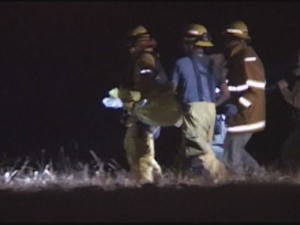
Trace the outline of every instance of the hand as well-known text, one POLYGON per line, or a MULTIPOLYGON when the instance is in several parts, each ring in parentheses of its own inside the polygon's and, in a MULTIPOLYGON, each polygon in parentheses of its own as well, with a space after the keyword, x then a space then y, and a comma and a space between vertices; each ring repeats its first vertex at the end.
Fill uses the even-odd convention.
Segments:
POLYGON ((277 83, 278 87, 281 89, 288 87, 288 83, 284 80, 279 80, 277 83))

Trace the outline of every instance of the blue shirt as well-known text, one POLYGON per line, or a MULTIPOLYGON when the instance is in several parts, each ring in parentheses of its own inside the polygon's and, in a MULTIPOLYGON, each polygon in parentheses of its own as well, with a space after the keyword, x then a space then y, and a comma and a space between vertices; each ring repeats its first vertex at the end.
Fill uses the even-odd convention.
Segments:
POLYGON ((177 60, 175 66, 172 76, 171 81, 173 85, 176 89, 183 103, 202 102, 215 102, 215 91, 216 83, 215 78, 210 67, 210 60, 208 56, 204 55, 195 55, 190 57, 186 56, 181 58, 177 60))

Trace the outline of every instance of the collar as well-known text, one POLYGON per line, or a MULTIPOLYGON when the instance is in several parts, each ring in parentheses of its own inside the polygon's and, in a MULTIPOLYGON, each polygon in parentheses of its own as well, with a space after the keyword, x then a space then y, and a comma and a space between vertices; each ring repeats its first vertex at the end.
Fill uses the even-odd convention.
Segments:
POLYGON ((229 57, 231 58, 235 56, 237 54, 243 49, 247 47, 247 43, 245 42, 241 42, 235 46, 231 49, 229 53, 229 57))

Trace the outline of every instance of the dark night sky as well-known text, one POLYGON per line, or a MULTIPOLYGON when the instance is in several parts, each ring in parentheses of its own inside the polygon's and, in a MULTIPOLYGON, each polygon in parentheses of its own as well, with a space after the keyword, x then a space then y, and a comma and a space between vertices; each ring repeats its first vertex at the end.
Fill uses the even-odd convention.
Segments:
MULTIPOLYGON (((105 109, 99 102, 111 88, 118 86, 125 66, 125 49, 122 41, 126 32, 135 26, 141 24, 146 26, 158 42, 162 59, 168 71, 179 52, 178 39, 181 28, 188 23, 197 22, 206 25, 217 45, 219 41, 219 34, 224 25, 235 19, 242 19, 247 23, 253 40, 252 44, 262 59, 268 71, 285 62, 287 57, 299 46, 300 38, 300 4, 296 1, 284 1, 280 2, 266 1, 259 2, 249 1, 235 1, 227 2, 221 1, 197 2, 179 1, 175 2, 95 1, 86 2, 74 1, 63 2, 56 1, 0 2, 0 67, 1 85, 0 108, 0 153, 15 157, 39 155, 43 148, 50 155, 56 155, 61 146, 74 157, 89 157, 89 150, 93 150, 103 159, 113 158, 123 161, 122 145, 124 130, 119 123, 120 111, 105 109)), ((281 145, 287 134, 290 127, 288 116, 289 110, 279 94, 268 96, 268 117, 267 130, 260 134, 249 144, 253 154, 257 155, 261 161, 267 162, 276 160, 281 145)), ((162 138, 158 144, 158 160, 163 163, 169 162, 175 149, 174 137, 178 136, 178 130, 169 128, 162 131, 162 138)), ((267 78, 270 83, 276 79, 267 72, 267 78)))

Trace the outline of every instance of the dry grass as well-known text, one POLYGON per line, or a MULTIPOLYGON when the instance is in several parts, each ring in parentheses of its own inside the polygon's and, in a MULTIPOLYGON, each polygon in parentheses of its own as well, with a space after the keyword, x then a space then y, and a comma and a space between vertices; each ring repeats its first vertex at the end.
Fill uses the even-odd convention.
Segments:
MULTIPOLYGON (((93 151, 89 151, 94 159, 90 162, 86 163, 72 161, 68 156, 64 155, 56 162, 52 160, 46 160, 42 156, 40 161, 33 162, 28 158, 24 159, 10 160, 5 160, 0 163, 0 189, 3 190, 7 189, 16 191, 48 189, 54 188, 69 189, 79 187, 94 186, 104 190, 113 190, 119 188, 136 188, 142 186, 131 179, 129 172, 120 167, 116 161, 112 160, 108 162, 103 162, 93 151)), ((266 174, 258 175, 233 177, 224 181, 210 179, 189 174, 183 174, 171 169, 164 169, 162 179, 153 185, 160 187, 174 186, 180 188, 185 185, 202 186, 217 186, 232 183, 236 184, 251 183, 261 183, 276 184, 280 183, 295 184, 300 184, 300 172, 284 172, 280 171, 275 168, 268 168, 266 174)))

